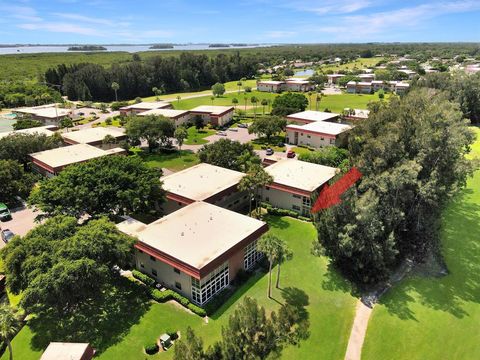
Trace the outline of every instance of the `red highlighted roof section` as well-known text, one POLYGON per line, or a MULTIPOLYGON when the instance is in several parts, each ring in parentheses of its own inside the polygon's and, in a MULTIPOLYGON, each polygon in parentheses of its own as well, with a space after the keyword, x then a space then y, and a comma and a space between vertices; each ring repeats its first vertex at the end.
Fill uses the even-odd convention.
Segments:
POLYGON ((316 202, 313 206, 311 212, 316 213, 322 210, 327 209, 341 202, 341 196, 362 177, 361 172, 355 167, 353 167, 341 178, 336 182, 332 185, 325 184, 320 192, 316 202))

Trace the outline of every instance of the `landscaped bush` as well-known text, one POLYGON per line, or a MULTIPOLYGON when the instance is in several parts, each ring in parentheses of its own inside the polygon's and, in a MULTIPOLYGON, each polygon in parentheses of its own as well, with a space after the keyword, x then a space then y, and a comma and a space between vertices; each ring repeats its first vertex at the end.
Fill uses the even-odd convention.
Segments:
POLYGON ((220 292, 213 297, 204 307, 205 310, 208 315, 211 315, 217 311, 226 301, 231 295, 234 291, 230 288, 225 288, 220 292))
POLYGON ((299 220, 311 222, 312 220, 311 218, 302 216, 298 216, 298 218, 299 220))
POLYGON ((165 332, 170 336, 170 337, 173 342, 175 340, 178 339, 178 335, 177 331, 169 330, 165 332))
POLYGON ((174 291, 172 291, 172 295, 173 299, 180 303, 182 305, 186 307, 190 304, 190 300, 189 300, 185 297, 178 293, 174 291))
POLYGON ((156 282, 156 280, 145 274, 137 270, 132 270, 132 273, 133 277, 141 281, 147 285, 150 286, 154 286, 156 282))
POLYGON ((145 352, 150 355, 156 354, 159 350, 159 346, 155 343, 153 344, 151 344, 145 345, 145 352))
POLYGON ((194 313, 202 317, 206 316, 207 315, 206 311, 202 308, 192 303, 189 303, 186 307, 194 313))
POLYGON ((151 297, 156 301, 162 303, 172 299, 173 297, 173 292, 170 290, 161 291, 157 289, 152 289, 150 292, 151 297))
POLYGON ((111 105, 111 110, 114 111, 119 110, 120 108, 128 105, 128 102, 124 101, 120 101, 122 102, 113 102, 111 105))

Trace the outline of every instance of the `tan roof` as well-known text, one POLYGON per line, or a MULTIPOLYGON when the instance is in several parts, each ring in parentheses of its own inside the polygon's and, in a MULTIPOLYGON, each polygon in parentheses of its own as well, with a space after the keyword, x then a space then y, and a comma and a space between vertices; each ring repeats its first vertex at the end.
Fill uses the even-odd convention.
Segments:
POLYGON ((171 106, 171 104, 167 102, 161 101, 158 101, 154 102, 145 102, 137 103, 123 107, 122 106, 121 110, 136 109, 142 109, 147 110, 163 108, 171 106))
POLYGON ((286 80, 287 84, 289 83, 292 84, 307 84, 311 83, 307 80, 298 78, 291 78, 286 80))
POLYGON ((297 160, 284 159, 273 164, 264 169, 274 178, 275 183, 311 192, 315 190, 322 185, 335 176, 337 169, 330 167, 297 160))
POLYGON ((75 145, 67 146, 30 154, 31 157, 53 168, 63 167, 68 165, 85 161, 100 157, 117 153, 124 152, 124 150, 120 148, 116 148, 109 150, 103 150, 87 144, 77 144, 75 145))
POLYGON ((283 81, 263 80, 265 81, 259 81, 258 84, 273 85, 278 85, 286 83, 283 81))
POLYGON ((89 347, 89 343, 71 343, 51 342, 39 360, 82 360, 82 358, 87 351, 89 347))
POLYGON ((7 136, 15 134, 36 134, 50 136, 54 134, 54 132, 57 128, 52 125, 48 125, 50 126, 44 126, 13 131, 5 132, 0 133, 0 139, 7 136))
POLYGON ((116 225, 119 230, 124 233, 131 236, 135 236, 141 231, 145 229, 147 225, 142 222, 139 221, 130 217, 127 217, 126 220, 116 225))
POLYGON ((153 109, 138 114, 138 116, 159 115, 161 115, 169 118, 173 118, 185 115, 186 115, 190 112, 188 110, 184 110, 164 109, 153 109))
POLYGON ((137 234, 138 239, 142 242, 195 268, 200 269, 258 230, 265 226, 264 222, 252 218, 205 202, 195 202, 160 219, 146 226, 146 228, 137 234))
POLYGON ((39 117, 48 118, 66 117, 67 116, 71 113, 71 110, 67 109, 51 107, 36 108, 34 107, 32 108, 21 108, 14 111, 17 112, 27 114, 31 114, 39 117))
POLYGON ((244 174, 240 172, 205 163, 202 163, 197 165, 176 173, 171 174, 162 178, 163 184, 163 189, 172 193, 197 201, 204 200, 214 195, 239 183, 244 174))
POLYGON ((349 125, 342 124, 323 121, 318 121, 302 125, 287 125, 287 129, 292 129, 302 131, 302 130, 309 131, 318 132, 323 134, 334 135, 338 135, 346 131, 351 129, 351 126, 349 125))
POLYGON ((62 133, 62 137, 67 140, 70 140, 76 143, 88 144, 101 141, 108 135, 118 138, 125 135, 125 131, 123 128, 107 127, 97 127, 93 128, 89 128, 82 130, 62 133))
POLYGON ((333 119, 339 116, 339 114, 334 113, 315 111, 307 110, 302 112, 291 114, 287 116, 287 119, 297 119, 309 121, 324 121, 328 120, 333 119))
POLYGON ((192 112, 200 112, 209 113, 213 115, 219 115, 229 111, 233 111, 235 107, 231 106, 216 106, 202 105, 189 110, 192 112))

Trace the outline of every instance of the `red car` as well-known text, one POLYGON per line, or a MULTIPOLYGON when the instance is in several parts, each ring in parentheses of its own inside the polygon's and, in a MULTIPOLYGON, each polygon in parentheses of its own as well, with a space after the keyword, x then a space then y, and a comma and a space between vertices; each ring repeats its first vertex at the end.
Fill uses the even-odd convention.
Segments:
POLYGON ((289 150, 287 153, 287 158, 294 158, 296 154, 293 150, 289 150))

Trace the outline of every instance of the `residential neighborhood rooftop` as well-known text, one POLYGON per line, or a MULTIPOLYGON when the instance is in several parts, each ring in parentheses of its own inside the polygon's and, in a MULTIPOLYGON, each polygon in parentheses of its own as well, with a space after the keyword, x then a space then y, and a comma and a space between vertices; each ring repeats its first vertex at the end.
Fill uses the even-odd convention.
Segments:
POLYGON ((318 122, 313 122, 303 125, 287 125, 287 129, 294 129, 298 130, 311 131, 316 133, 320 133, 328 135, 338 135, 346 131, 351 129, 351 125, 342 124, 323 121, 316 121, 318 122))
POLYGON ((218 106, 202 105, 194 108, 189 111, 193 112, 208 113, 214 115, 221 115, 227 112, 235 110, 233 106, 218 106))
POLYGON ((293 119, 309 121, 324 121, 337 118, 339 114, 327 112, 314 111, 310 110, 307 110, 302 112, 291 114, 287 116, 287 119, 293 119))
POLYGON ((87 355, 92 353, 93 351, 88 343, 73 343, 55 342, 51 342, 39 360, 82 360, 87 359, 87 355))
POLYGON ((109 135, 115 138, 119 138, 125 136, 125 131, 123 128, 109 127, 95 127, 81 130, 62 133, 62 137, 68 142, 71 142, 77 144, 87 144, 101 142, 105 137, 105 136, 109 135))
POLYGON ((300 78, 290 78, 285 80, 287 81, 285 82, 289 83, 306 84, 311 83, 308 80, 300 78))
POLYGON ((171 174, 162 178, 163 188, 167 191, 187 198, 196 201, 204 200, 220 192, 238 184, 244 174, 240 172, 209 164, 203 163, 186 169, 182 171, 171 174))
POLYGON ((35 134, 50 136, 54 134, 55 130, 57 130, 57 127, 53 125, 48 125, 50 126, 44 126, 38 127, 12 131, 0 133, 0 138, 15 134, 26 134, 30 135, 35 134))
POLYGON ((268 227, 265 223, 256 219, 204 202, 195 202, 172 213, 148 225, 136 235, 141 242, 196 269, 202 268, 253 234, 268 227))
POLYGON ((138 116, 143 116, 154 115, 159 116, 159 115, 171 118, 181 117, 179 116, 187 115, 190 111, 186 110, 164 109, 160 108, 161 109, 154 109, 139 113, 138 116))
POLYGON ((274 183, 310 192, 315 190, 335 176, 337 169, 335 168, 297 160, 284 159, 264 168, 274 179, 274 183))
POLYGON ((20 108, 14 111, 16 112, 26 114, 30 114, 38 117, 47 118, 52 118, 52 119, 60 117, 64 117, 68 116, 71 112, 71 110, 52 106, 46 107, 40 107, 20 108))
POLYGON ((124 152, 124 150, 120 148, 116 148, 108 150, 103 150, 87 144, 77 144, 75 145, 67 146, 35 153, 29 155, 34 159, 41 162, 53 168, 63 167, 72 164, 86 161, 103 156, 124 152))
POLYGON ((163 101, 158 101, 154 102, 143 102, 137 103, 120 108, 121 110, 136 109, 143 109, 147 110, 163 108, 172 106, 171 105, 171 104, 167 102, 163 101))

